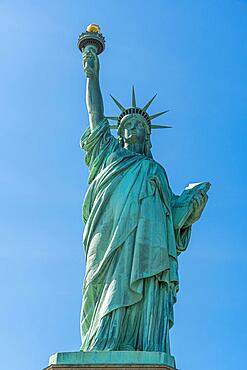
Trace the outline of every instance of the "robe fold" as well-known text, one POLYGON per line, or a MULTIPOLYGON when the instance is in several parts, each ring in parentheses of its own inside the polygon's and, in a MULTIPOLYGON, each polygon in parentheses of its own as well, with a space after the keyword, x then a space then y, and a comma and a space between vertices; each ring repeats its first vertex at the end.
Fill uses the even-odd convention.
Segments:
POLYGON ((134 153, 120 146, 116 138, 111 135, 108 123, 105 118, 91 134, 89 127, 81 138, 81 146, 86 152, 86 163, 89 168, 89 186, 83 203, 83 217, 85 224, 83 239, 86 257, 86 270, 83 291, 83 302, 81 314, 82 351, 115 350, 141 350, 169 352, 169 330, 173 324, 173 309, 179 285, 177 255, 187 247, 189 241, 191 228, 187 227, 175 231, 173 220, 173 205, 177 198, 171 191, 164 168, 152 159, 140 154, 134 153))

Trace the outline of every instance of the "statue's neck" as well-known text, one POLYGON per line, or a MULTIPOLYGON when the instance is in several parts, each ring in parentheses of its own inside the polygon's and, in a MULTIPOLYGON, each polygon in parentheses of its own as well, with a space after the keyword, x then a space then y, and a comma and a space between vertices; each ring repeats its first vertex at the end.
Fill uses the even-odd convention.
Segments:
POLYGON ((144 143, 125 143, 124 147, 129 150, 135 153, 142 154, 144 154, 144 143))

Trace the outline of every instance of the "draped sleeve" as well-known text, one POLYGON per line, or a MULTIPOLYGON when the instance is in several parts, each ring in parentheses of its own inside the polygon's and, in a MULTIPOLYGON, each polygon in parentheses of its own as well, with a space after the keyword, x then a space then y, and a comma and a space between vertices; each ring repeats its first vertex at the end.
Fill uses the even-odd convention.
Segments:
POLYGON ((108 158, 110 154, 111 154, 119 148, 118 140, 111 134, 110 129, 108 122, 105 117, 97 126, 91 133, 90 127, 86 129, 80 140, 80 147, 86 151, 86 155, 85 160, 86 164, 89 168, 89 183, 91 183, 100 171, 101 171, 106 167, 108 158))
POLYGON ((191 226, 187 226, 189 227, 182 227, 178 229, 175 229, 176 244, 177 252, 178 255, 182 252, 186 250, 189 243, 190 238, 191 234, 191 226))

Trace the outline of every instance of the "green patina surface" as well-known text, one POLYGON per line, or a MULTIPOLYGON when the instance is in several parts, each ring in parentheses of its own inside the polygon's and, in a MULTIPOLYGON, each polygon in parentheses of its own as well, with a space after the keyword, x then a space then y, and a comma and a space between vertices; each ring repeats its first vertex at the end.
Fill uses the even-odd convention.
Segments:
POLYGON ((81 333, 82 341, 81 352, 56 354, 51 357, 50 364, 110 364, 115 363, 136 364, 163 364, 175 367, 174 359, 170 354, 169 331, 174 322, 173 309, 179 288, 178 257, 188 246, 192 226, 199 218, 206 204, 209 183, 198 184, 187 189, 179 196, 172 193, 164 167, 153 159, 151 149, 151 133, 153 129, 168 127, 163 125, 153 125, 151 121, 167 111, 149 116, 147 112, 153 98, 142 108, 138 108, 133 88, 131 107, 127 109, 114 98, 113 99, 120 110, 120 116, 109 118, 117 120, 116 126, 110 126, 105 115, 99 80, 99 60, 97 54, 104 49, 104 45, 98 50, 97 43, 103 42, 100 36, 93 45, 89 44, 90 35, 87 31, 84 48, 83 33, 80 37, 80 47, 83 53, 83 65, 86 78, 86 99, 89 118, 89 125, 81 139, 81 147, 86 153, 86 163, 89 169, 89 186, 83 203, 83 217, 85 224, 83 240, 86 258, 86 271, 83 289, 83 303, 81 313, 81 333), (117 138, 112 135, 111 128, 117 128, 117 138))
MULTIPOLYGON (((99 60, 97 55, 100 51, 95 43, 89 44, 90 33, 87 32, 85 46, 82 50, 83 56, 83 65, 86 77, 86 99, 89 116, 89 127, 81 137, 81 146, 86 152, 86 163, 89 168, 89 185, 83 205, 83 217, 85 224, 83 239, 86 257, 86 272, 83 290, 83 301, 81 316, 82 351, 138 351, 163 352, 170 356, 169 331, 173 324, 173 307, 179 287, 178 266, 178 255, 186 250, 190 237, 192 224, 199 218, 206 204, 209 183, 203 183, 186 190, 178 197, 171 190, 165 170, 160 164, 153 159, 151 149, 151 132, 153 128, 165 128, 169 126, 153 125, 151 121, 167 111, 152 115, 146 113, 154 97, 142 108, 138 108, 134 88, 132 92, 131 107, 126 108, 118 101, 112 97, 120 111, 120 116, 108 117, 117 121, 117 125, 110 126, 108 120, 104 115, 104 109, 99 80, 99 60), (112 135, 111 128, 117 128, 118 138, 112 135)), ((80 40, 82 46, 84 41, 81 35, 80 40)))

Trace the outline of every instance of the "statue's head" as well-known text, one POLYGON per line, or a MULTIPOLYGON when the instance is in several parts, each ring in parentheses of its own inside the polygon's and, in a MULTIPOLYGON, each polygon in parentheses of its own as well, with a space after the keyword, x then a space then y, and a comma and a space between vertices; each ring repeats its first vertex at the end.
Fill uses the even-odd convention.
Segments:
POLYGON ((138 144, 143 145, 143 154, 149 157, 152 157, 150 149, 151 149, 150 133, 150 126, 145 119, 141 115, 136 113, 131 113, 133 114, 128 114, 123 117, 120 122, 118 128, 118 132, 119 140, 120 144, 124 147, 128 147, 129 144, 138 144))
POLYGON ((149 116, 146 111, 154 99, 156 95, 142 108, 136 107, 136 101, 134 88, 133 86, 132 93, 132 108, 125 108, 112 96, 111 96, 114 101, 121 111, 121 115, 112 117, 106 117, 117 121, 117 125, 113 125, 110 127, 118 130, 119 141, 122 146, 126 147, 130 144, 143 144, 143 153, 148 157, 152 157, 151 150, 151 142, 150 137, 151 133, 151 129, 165 128, 169 128, 170 126, 155 125, 151 124, 151 120, 169 111, 166 111, 149 116))

